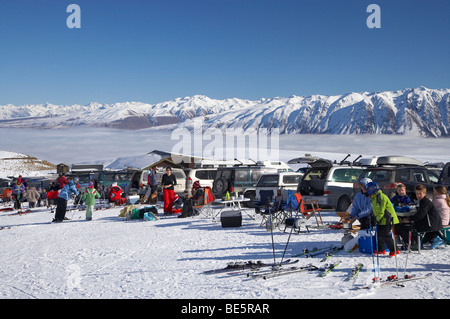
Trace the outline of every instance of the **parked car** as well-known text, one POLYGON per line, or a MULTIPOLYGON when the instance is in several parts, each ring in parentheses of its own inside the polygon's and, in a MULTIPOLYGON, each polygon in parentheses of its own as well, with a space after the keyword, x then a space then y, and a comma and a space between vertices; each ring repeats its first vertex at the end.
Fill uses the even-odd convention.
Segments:
POLYGON ((351 205, 351 198, 353 191, 353 183, 357 181, 362 170, 362 166, 355 166, 351 163, 342 161, 340 164, 333 164, 330 160, 322 159, 315 159, 308 163, 311 167, 305 174, 298 184, 297 192, 300 193, 305 201, 317 200, 320 206, 327 207, 340 211, 344 211, 351 205))
MULTIPOLYGON (((182 168, 172 168, 172 173, 175 177, 177 181, 177 183, 174 187, 174 191, 181 197, 185 197, 188 193, 186 186, 186 175, 182 168)), ((159 187, 158 185, 158 196, 161 200, 162 198, 162 191, 161 182, 162 176, 167 172, 162 168, 158 168, 157 173, 159 187)))
MULTIPOLYGON (((416 185, 421 184, 427 188, 427 195, 433 199, 433 187, 439 184, 449 187, 450 182, 447 177, 447 182, 445 182, 445 174, 449 175, 449 162, 441 171, 439 176, 435 169, 430 169, 424 166, 424 164, 417 160, 402 156, 384 156, 377 159, 377 167, 369 167, 364 169, 358 178, 358 180, 367 177, 379 184, 381 190, 390 198, 394 196, 396 191, 396 187, 399 182, 406 186, 406 192, 409 197, 414 200, 416 198, 414 189, 416 185)), ((354 187, 356 192, 357 187, 356 184, 354 187)))
POLYGON ((186 190, 189 195, 191 195, 192 187, 193 183, 197 181, 199 182, 201 187, 209 187, 212 189, 213 185, 217 172, 217 168, 194 168, 190 169, 185 169, 186 179, 186 190))
POLYGON ((299 182, 303 175, 302 173, 286 172, 284 173, 277 173, 265 174, 260 177, 256 186, 256 193, 254 201, 256 203, 261 201, 261 192, 265 191, 269 191, 273 196, 277 196, 279 192, 282 197, 282 199, 285 203, 287 201, 289 190, 295 193, 299 182))
POLYGON ((216 198, 222 198, 228 192, 237 192, 252 200, 253 201, 256 195, 255 186, 261 175, 269 173, 278 173, 277 168, 269 168, 265 166, 238 166, 234 167, 219 168, 217 171, 216 177, 213 184, 213 192, 216 198))
MULTIPOLYGON (((148 169, 142 170, 136 170, 132 175, 130 182, 130 188, 129 192, 143 196, 147 192, 148 182, 148 169)), ((186 175, 184 171, 180 168, 172 168, 172 173, 176 177, 177 181, 177 185, 174 186, 175 191, 180 197, 183 196, 183 197, 187 194, 186 185, 186 175)), ((162 168, 158 168, 157 173, 158 180, 160 185, 162 176, 167 172, 162 168)), ((162 191, 160 186, 158 188, 158 195, 159 199, 162 199, 162 191)))

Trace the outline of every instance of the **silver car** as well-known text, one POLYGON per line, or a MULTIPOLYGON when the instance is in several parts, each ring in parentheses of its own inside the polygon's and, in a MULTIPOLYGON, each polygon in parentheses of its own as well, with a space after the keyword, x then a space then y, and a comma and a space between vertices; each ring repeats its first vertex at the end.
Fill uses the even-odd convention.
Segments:
POLYGON ((340 211, 344 211, 350 206, 353 189, 353 183, 357 182, 358 178, 362 171, 362 166, 355 166, 351 163, 343 164, 334 164, 330 161, 325 159, 318 159, 313 162, 308 163, 311 167, 305 174, 298 184, 297 192, 300 193, 305 201, 317 200, 319 205, 323 207, 328 207, 340 211))

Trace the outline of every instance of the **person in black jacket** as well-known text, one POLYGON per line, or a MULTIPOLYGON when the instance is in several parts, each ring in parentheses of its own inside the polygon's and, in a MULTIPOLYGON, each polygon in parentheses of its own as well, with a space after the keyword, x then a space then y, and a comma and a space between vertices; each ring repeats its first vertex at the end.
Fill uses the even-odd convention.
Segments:
POLYGON ((421 185, 417 185, 415 188, 415 192, 418 202, 417 209, 417 213, 411 216, 410 215, 410 220, 414 222, 414 229, 418 232, 427 232, 423 238, 423 242, 434 242, 435 240, 439 240, 438 236, 441 236, 440 230, 442 226, 441 218, 439 214, 435 208, 432 201, 426 196, 427 191, 425 186, 421 185))
POLYGON ((172 169, 169 167, 166 168, 166 172, 167 173, 162 176, 161 182, 163 189, 164 209, 164 213, 165 215, 170 214, 172 213, 172 209, 174 197, 174 187, 177 183, 176 177, 172 174, 172 169))

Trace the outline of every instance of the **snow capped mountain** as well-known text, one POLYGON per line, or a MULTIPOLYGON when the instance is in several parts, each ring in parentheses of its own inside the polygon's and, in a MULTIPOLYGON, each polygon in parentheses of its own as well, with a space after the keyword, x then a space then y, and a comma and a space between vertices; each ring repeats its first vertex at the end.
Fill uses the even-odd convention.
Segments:
POLYGON ((151 127, 163 127, 169 129, 180 128, 193 129, 194 125, 192 119, 198 119, 197 123, 201 123, 204 132, 219 133, 229 130, 236 132, 251 132, 265 128, 270 132, 276 129, 282 134, 389 134, 414 135, 432 137, 450 137, 450 89, 431 89, 420 87, 395 91, 351 93, 335 96, 315 95, 304 97, 300 96, 265 98, 255 101, 233 98, 221 100, 212 99, 202 95, 180 98, 156 104, 149 104, 138 102, 128 102, 109 104, 91 103, 87 105, 54 105, 50 104, 17 106, 11 105, 0 106, 0 127, 56 128, 76 126, 110 127, 122 129, 141 129, 151 127))

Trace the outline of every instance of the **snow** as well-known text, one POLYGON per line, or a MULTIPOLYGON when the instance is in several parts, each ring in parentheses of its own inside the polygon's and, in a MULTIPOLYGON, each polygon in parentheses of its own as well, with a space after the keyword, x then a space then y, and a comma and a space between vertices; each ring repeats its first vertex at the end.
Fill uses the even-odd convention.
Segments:
MULTIPOLYGON (((231 276, 226 274, 204 275, 203 271, 227 266, 227 262, 257 260, 272 262, 273 257, 271 232, 260 226, 261 219, 258 214, 255 221, 244 212, 242 228, 222 228, 220 221, 204 214, 191 218, 181 219, 174 216, 164 217, 160 208, 160 220, 154 222, 125 220, 119 216, 121 207, 94 211, 93 221, 85 221, 85 211, 70 211, 65 215, 72 220, 57 224, 50 223, 54 215, 44 208, 34 208, 30 214, 14 215, 9 212, 0 212, 0 251, 0 298, 49 299, 97 298, 220 299, 349 299, 358 298, 421 299, 448 298, 450 285, 449 264, 450 250, 446 247, 418 252, 401 253, 397 260, 400 276, 407 260, 407 274, 423 275, 432 271, 433 276, 428 279, 409 282, 402 288, 393 286, 381 289, 351 290, 354 285, 368 284, 374 276, 371 255, 356 252, 352 253, 340 252, 326 262, 343 261, 340 266, 323 279, 316 272, 307 272, 266 280, 249 279, 244 275, 231 276), (345 279, 355 265, 361 261, 366 267, 354 283, 345 279)), ((24 132, 30 138, 6 145, 9 152, 23 152, 39 158, 44 154, 47 160, 71 163, 84 160, 114 162, 132 165, 133 159, 141 164, 139 154, 146 154, 155 148, 167 151, 178 141, 171 141, 170 133, 151 130, 127 132, 104 129, 81 130, 77 134, 72 129, 55 131, 41 130, 24 132), (94 144, 84 148, 81 141, 90 136, 94 144), (115 140, 111 146, 107 140, 115 140)), ((365 157, 376 155, 408 155, 424 161, 449 161, 448 140, 386 136, 331 136, 302 135, 280 137, 280 159, 284 161, 307 154, 340 160, 352 152, 352 159, 361 154, 365 157)), ((273 237, 276 261, 280 261, 286 247, 285 259, 308 248, 339 245, 343 236, 343 230, 311 228, 311 232, 290 235, 290 231, 274 230, 273 237)), ((380 264, 383 278, 396 273, 396 259, 381 255, 380 264)), ((322 214, 325 224, 339 221, 335 211, 323 210, 322 214)), ((299 258, 298 267, 311 263, 317 266, 323 265, 318 258, 299 258)), ((1 129, 2 133, 10 133, 19 138, 23 132, 13 129, 1 129)), ((12 154, 2 151, 0 155, 6 157, 12 154)), ((308 221, 308 225, 315 226, 313 218, 308 221)))
MULTIPOLYGON (((160 214, 160 220, 151 223, 143 220, 127 221, 119 216, 120 208, 95 211, 93 221, 85 221, 85 211, 70 211, 65 215, 72 220, 57 224, 51 224, 52 214, 45 208, 35 208, 31 214, 13 215, 3 212, 0 216, 0 224, 9 228, 0 231, 0 241, 2 248, 2 258, 0 298, 51 298, 90 298, 231 299, 242 299, 393 298, 421 299, 426 298, 448 298, 449 275, 449 248, 441 248, 431 251, 411 252, 408 258, 407 274, 423 275, 432 271, 433 276, 429 279, 407 283, 404 288, 394 287, 365 290, 351 290, 353 286, 369 284, 373 276, 372 258, 370 254, 340 252, 326 262, 343 261, 340 266, 324 278, 320 278, 317 271, 295 274, 267 280, 249 279, 245 275, 211 274, 201 274, 206 270, 225 267, 228 262, 254 260, 273 261, 271 233, 261 226, 259 217, 254 221, 244 212, 242 228, 222 228, 219 221, 203 214, 192 218, 181 219, 174 216, 165 217, 160 214), (361 261, 365 266, 355 282, 345 280, 352 268, 361 261)), ((339 244, 343 234, 342 230, 322 229, 315 228, 309 233, 292 234, 286 252, 285 260, 307 248, 320 247, 339 244)), ((285 233, 277 229, 273 233, 276 260, 280 261, 290 234, 290 228, 285 233)), ((381 276, 385 278, 396 273, 395 258, 380 256, 381 276)), ((324 266, 319 257, 310 258, 299 257, 298 267, 311 263, 317 266, 324 266)), ((338 218, 333 211, 323 211, 324 222, 336 222, 338 218)), ((397 260, 401 276, 408 255, 402 251, 397 260)), ((315 222, 313 217, 307 224, 314 226, 315 222)))

